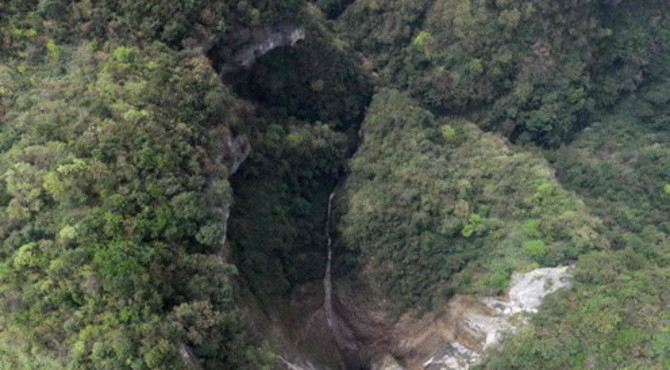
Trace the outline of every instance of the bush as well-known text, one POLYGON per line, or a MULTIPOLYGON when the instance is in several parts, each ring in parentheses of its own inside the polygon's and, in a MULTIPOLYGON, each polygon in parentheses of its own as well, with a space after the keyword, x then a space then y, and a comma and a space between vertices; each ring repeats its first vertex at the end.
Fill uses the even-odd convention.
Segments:
POLYGON ((527 241, 523 243, 522 247, 525 252, 532 258, 539 261, 548 253, 549 247, 541 240, 530 240, 532 241, 527 241))

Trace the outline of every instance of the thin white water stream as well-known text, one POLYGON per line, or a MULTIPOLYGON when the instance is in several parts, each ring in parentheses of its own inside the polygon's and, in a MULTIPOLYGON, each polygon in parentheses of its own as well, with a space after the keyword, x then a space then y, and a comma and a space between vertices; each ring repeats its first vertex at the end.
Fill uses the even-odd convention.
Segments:
POLYGON ((332 259, 332 238, 330 232, 330 227, 332 208, 332 202, 336 193, 333 191, 329 196, 328 203, 326 227, 327 245, 327 260, 326 269, 323 281, 324 289, 324 308, 328 325, 334 336, 336 336, 335 330, 333 324, 335 316, 332 303, 332 275, 331 271, 332 259))
POLYGON ((329 330, 337 348, 340 359, 340 365, 342 369, 352 368, 349 364, 352 358, 360 349, 361 345, 357 339, 351 326, 344 318, 339 315, 334 306, 334 295, 332 281, 332 260, 333 256, 332 243, 332 237, 330 231, 332 216, 332 205, 335 195, 335 190, 329 195, 326 225, 327 247, 327 258, 326 269, 323 280, 324 292, 324 300, 323 309, 329 330))
MULTIPOLYGON (((321 307, 310 315, 305 322, 303 327, 297 338, 296 345, 308 340, 310 335, 316 336, 312 339, 328 338, 332 341, 330 345, 334 344, 334 348, 326 346, 330 350, 335 349, 338 364, 337 368, 344 370, 351 369, 359 369, 359 366, 352 365, 352 355, 355 355, 361 346, 347 320, 338 313, 332 279, 333 241, 330 231, 332 219, 333 203, 336 194, 334 190, 328 198, 326 223, 324 228, 326 239, 326 262, 325 271, 322 279, 323 289, 323 302, 321 307), (328 326, 319 326, 319 322, 328 326), (327 332, 320 333, 320 329, 327 332)), ((293 370, 300 369, 314 369, 310 363, 300 365, 289 362, 283 358, 278 359, 289 369, 293 370)))

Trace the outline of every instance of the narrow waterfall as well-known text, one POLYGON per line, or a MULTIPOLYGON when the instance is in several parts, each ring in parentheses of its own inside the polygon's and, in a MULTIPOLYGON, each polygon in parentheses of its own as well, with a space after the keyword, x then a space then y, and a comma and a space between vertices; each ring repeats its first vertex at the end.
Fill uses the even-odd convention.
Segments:
POLYGON ((334 313, 332 302, 332 275, 331 271, 332 263, 332 237, 330 233, 330 228, 332 208, 332 202, 336 193, 334 191, 329 195, 328 202, 326 227, 327 245, 327 263, 323 281, 324 289, 324 308, 327 321, 329 327, 334 336, 336 336, 333 324, 335 314, 334 313))
POLYGON ((336 298, 333 291, 332 278, 332 259, 333 255, 332 246, 332 236, 330 231, 332 216, 332 205, 335 195, 335 190, 329 195, 328 204, 326 225, 327 247, 327 259, 326 268, 323 280, 324 294, 324 300, 323 309, 329 330, 339 352, 341 369, 355 369, 357 370, 362 368, 359 364, 360 360, 358 352, 361 348, 361 344, 357 338, 352 327, 346 319, 339 314, 335 308, 334 302, 336 298))

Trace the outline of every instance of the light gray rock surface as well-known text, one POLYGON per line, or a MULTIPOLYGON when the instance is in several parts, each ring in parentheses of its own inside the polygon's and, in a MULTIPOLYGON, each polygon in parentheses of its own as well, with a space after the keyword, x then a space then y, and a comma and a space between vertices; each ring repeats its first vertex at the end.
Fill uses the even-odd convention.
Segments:
MULTIPOLYGON (((455 370, 468 369, 481 361, 486 350, 500 343, 506 337, 515 333, 528 322, 529 315, 535 313, 545 296, 570 285, 568 267, 536 269, 526 273, 517 273, 513 275, 511 284, 506 297, 484 297, 478 299, 480 304, 484 309, 466 311, 455 318, 456 322, 451 322, 451 326, 464 328, 463 332, 468 334, 450 342, 436 347, 433 351, 421 364, 422 368, 428 370, 455 370)), ((376 369, 385 370, 399 370, 397 364, 385 366, 382 362, 376 369)))

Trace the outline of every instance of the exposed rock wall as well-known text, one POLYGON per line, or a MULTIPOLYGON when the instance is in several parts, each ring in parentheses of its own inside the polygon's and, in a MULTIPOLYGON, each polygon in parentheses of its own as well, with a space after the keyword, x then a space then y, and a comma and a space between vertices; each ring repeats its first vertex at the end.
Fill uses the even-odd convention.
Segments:
POLYGON ((378 370, 420 369, 431 370, 441 370, 466 369, 480 362, 485 350, 499 343, 507 335, 513 334, 528 322, 528 315, 536 312, 545 296, 569 285, 567 267, 559 268, 541 268, 522 274, 518 273, 514 275, 507 296, 501 297, 477 297, 466 295, 456 295, 450 300, 444 313, 439 315, 429 315, 419 320, 414 320, 407 314, 394 325, 391 343, 387 350, 397 359, 389 358, 388 354, 373 362, 372 368, 378 370))
POLYGON ((229 164, 229 175, 235 174, 241 165, 248 157, 251 153, 251 146, 248 139, 244 134, 234 136, 232 135, 227 135, 223 140, 224 148, 225 152, 223 154, 229 164))
POLYGON ((270 30, 260 30, 256 31, 252 42, 243 47, 235 52, 223 66, 221 72, 222 76, 241 70, 251 68, 259 57, 278 47, 294 46, 299 41, 305 39, 306 35, 305 29, 301 27, 289 25, 283 25, 270 30))
POLYGON ((507 335, 512 335, 528 322, 529 316, 537 310, 545 296, 569 285, 569 267, 543 268, 513 275, 510 287, 506 295, 498 297, 481 297, 459 293, 451 298, 441 310, 437 309, 421 316, 416 312, 406 312, 400 316, 386 311, 389 302, 361 301, 360 292, 340 285, 338 297, 343 307, 340 311, 362 342, 361 355, 369 360, 369 368, 373 370, 443 370, 468 369, 482 360, 486 350, 502 342, 507 335))
MULTIPOLYGON (((248 158, 251 153, 252 149, 248 139, 244 134, 235 135, 229 134, 222 139, 222 155, 225 161, 229 166, 229 176, 234 175, 238 170, 244 161, 248 158)), ((226 245, 228 222, 231 211, 231 204, 227 203, 224 206, 217 210, 222 216, 223 234, 220 243, 223 247, 223 252, 222 257, 227 260, 229 252, 226 245)))

